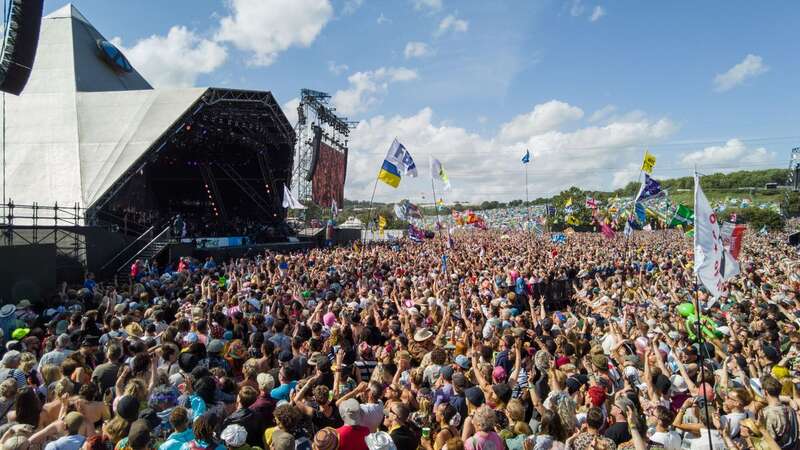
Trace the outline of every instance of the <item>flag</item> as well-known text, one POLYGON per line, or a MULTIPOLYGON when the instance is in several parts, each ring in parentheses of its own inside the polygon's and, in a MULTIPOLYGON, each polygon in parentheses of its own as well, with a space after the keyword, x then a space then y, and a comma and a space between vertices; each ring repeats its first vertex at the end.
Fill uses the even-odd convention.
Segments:
POLYGON ((586 208, 595 209, 597 208, 597 200, 591 197, 587 197, 586 201, 585 202, 585 206, 586 208))
POLYGON ((564 244, 566 241, 566 237, 564 234, 560 233, 555 233, 551 238, 551 242, 558 244, 564 244))
POLYGON ((649 223, 642 227, 642 229, 645 231, 652 231, 652 228, 650 224, 649 223))
POLYGON ((672 226, 676 226, 679 224, 687 225, 685 224, 692 224, 694 221, 694 211, 686 206, 680 204, 673 215, 672 219, 669 225, 672 226))
POLYGON ((724 223, 721 229, 721 233, 724 245, 733 257, 738 260, 741 248, 742 241, 747 227, 744 224, 724 223))
POLYGON ((759 230, 758 234, 762 236, 764 236, 768 235, 768 231, 766 225, 765 225, 759 230))
POLYGON ((702 283, 713 297, 718 297, 724 293, 723 284, 729 279, 739 273, 739 267, 737 262, 724 245, 717 217, 704 194, 700 185, 699 176, 695 173, 695 188, 694 203, 696 211, 694 222, 695 226, 694 247, 694 271, 702 283))
POLYGON ((423 241, 425 237, 425 233, 421 230, 412 224, 409 225, 408 234, 410 239, 415 242, 421 242, 423 241))
POLYGON ((572 197, 571 197, 565 202, 564 207, 566 208, 572 206, 573 202, 572 197))
POLYGON ((431 157, 430 161, 430 165, 431 177, 435 178, 437 175, 444 185, 444 189, 446 190, 450 189, 450 184, 449 179, 445 170, 441 162, 435 157, 431 157))
POLYGON ((575 217, 572 215, 568 215, 565 219, 566 223, 571 225, 576 226, 580 225, 580 221, 575 217))
POLYGON ((527 149, 524 155, 521 160, 522 164, 526 164, 530 163, 530 151, 528 150, 527 149))
POLYGON ((378 175, 378 179, 395 188, 399 186, 402 175, 406 175, 413 177, 417 177, 417 170, 413 159, 404 146, 395 139, 392 144, 381 167, 378 175))
POLYGON ((647 174, 645 174, 645 180, 640 189, 636 197, 636 201, 643 200, 653 197, 662 192, 662 190, 659 182, 651 177, 647 174))
POLYGON ((387 225, 387 219, 383 216, 379 216, 378 225, 379 230, 383 230, 386 229, 387 225))
POLYGON ((656 157, 645 150, 645 156, 644 154, 643 162, 641 168, 642 171, 648 174, 652 174, 653 169, 656 163, 656 157))
POLYGON ((614 232, 608 224, 604 223, 602 224, 601 225, 601 232, 605 237, 612 240, 615 234, 614 232))
POLYGON ((646 209, 643 204, 636 202, 634 208, 636 219, 641 225, 644 225, 646 221, 646 209))
POLYGON ((335 199, 332 199, 331 206, 331 215, 333 218, 337 217, 339 213, 338 206, 335 199))
POLYGON ((627 237, 633 234, 633 229, 629 220, 627 220, 625 224, 624 231, 624 235, 627 237))
POLYGON ((294 196, 285 183, 284 186, 284 194, 282 204, 283 208, 294 209, 307 209, 303 204, 296 200, 294 196))

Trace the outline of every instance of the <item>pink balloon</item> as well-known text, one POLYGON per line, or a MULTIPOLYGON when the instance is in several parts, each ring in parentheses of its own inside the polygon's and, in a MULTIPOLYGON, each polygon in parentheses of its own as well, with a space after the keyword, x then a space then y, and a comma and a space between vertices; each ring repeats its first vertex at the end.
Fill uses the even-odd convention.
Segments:
POLYGON ((635 349, 636 347, 637 352, 640 356, 643 355, 648 346, 648 340, 646 337, 640 336, 634 341, 635 349))

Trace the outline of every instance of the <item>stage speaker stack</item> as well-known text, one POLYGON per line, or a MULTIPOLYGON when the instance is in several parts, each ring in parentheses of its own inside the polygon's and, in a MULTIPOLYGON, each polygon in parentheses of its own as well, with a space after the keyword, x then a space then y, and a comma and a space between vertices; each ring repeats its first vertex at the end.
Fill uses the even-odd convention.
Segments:
POLYGON ((796 232, 791 234, 790 233, 788 240, 790 245, 795 246, 800 245, 800 232, 796 232))
POLYGON ((11 0, 6 32, 0 59, 0 91, 18 95, 22 92, 29 78, 34 62, 37 49, 42 18, 44 0, 11 0))

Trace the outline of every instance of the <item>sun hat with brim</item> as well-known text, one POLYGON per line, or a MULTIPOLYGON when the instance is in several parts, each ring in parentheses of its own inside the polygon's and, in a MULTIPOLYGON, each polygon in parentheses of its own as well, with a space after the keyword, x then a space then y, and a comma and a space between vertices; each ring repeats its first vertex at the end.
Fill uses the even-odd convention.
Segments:
POLYGON ((0 318, 6 318, 12 316, 16 311, 16 306, 12 304, 7 304, 0 307, 0 318))
POLYGON ((369 450, 396 450, 396 446, 393 440, 390 435, 386 432, 382 431, 378 431, 370 434, 365 437, 365 442, 369 450))
POLYGON ((11 336, 13 340, 21 340, 27 336, 30 332, 30 328, 17 328, 12 332, 11 336))
POLYGON ((320 450, 335 450, 339 447, 338 434, 335 428, 327 427, 320 430, 314 435, 313 444, 313 448, 320 450))
POLYGON ((220 437, 225 443, 229 447, 234 447, 234 448, 242 446, 246 442, 247 436, 247 430, 243 426, 236 424, 232 424, 225 427, 225 428, 220 435, 220 437))
POLYGON ((22 299, 16 306, 16 308, 21 309, 29 308, 33 305, 32 304, 29 299, 22 299))
POLYGON ((433 336, 433 334, 429 329, 425 328, 421 328, 414 333, 414 341, 419 342, 423 342, 429 339, 433 336))

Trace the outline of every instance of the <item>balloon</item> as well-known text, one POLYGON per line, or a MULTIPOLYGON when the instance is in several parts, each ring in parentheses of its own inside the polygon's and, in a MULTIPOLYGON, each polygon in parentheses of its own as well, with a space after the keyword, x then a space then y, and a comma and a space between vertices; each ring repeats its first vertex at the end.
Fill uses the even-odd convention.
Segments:
MULTIPOLYGON (((717 324, 712 320, 706 316, 702 316, 700 322, 700 327, 701 331, 706 338, 709 339, 719 338, 721 335, 717 329, 717 324)), ((697 327, 697 320, 696 316, 689 316, 685 322, 686 329, 689 338, 693 341, 697 341, 696 331, 697 327)))
POLYGON ((646 348, 647 350, 648 344, 648 340, 646 337, 640 336, 634 342, 635 347, 636 349, 636 353, 640 355, 644 355, 646 348))
POLYGON ((684 303, 679 305, 678 304, 677 310, 680 315, 685 318, 688 318, 689 316, 693 316, 695 313, 694 305, 690 303, 684 303))

